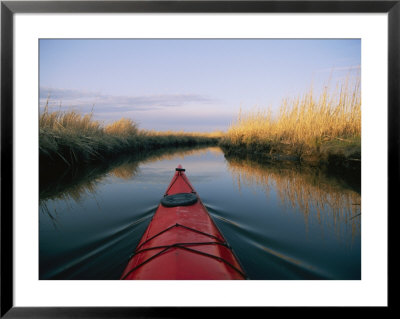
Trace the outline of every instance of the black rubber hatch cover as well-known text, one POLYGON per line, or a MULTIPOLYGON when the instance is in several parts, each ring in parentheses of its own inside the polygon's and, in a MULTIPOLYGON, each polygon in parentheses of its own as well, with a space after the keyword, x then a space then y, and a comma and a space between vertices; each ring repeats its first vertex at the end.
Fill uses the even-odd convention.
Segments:
POLYGON ((162 205, 167 207, 184 206, 188 206, 193 204, 197 202, 198 199, 196 195, 192 193, 177 193, 177 194, 165 196, 165 197, 161 199, 161 203, 162 205))

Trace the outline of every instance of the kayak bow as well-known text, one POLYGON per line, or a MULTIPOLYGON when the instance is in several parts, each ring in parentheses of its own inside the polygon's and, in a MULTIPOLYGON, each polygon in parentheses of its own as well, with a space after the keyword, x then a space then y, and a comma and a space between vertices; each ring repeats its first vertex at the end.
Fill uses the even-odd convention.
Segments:
POLYGON ((193 187, 186 176, 184 169, 179 165, 157 210, 127 265, 120 279, 171 280, 200 280, 246 279, 246 276, 232 250, 212 220, 193 187))

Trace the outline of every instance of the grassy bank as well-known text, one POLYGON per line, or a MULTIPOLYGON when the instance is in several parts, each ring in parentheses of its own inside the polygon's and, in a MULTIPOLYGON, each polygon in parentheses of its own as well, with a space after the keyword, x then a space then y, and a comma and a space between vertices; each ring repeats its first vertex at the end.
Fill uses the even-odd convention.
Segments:
POLYGON ((226 153, 250 153, 262 158, 295 160, 318 164, 327 163, 334 165, 356 167, 360 165, 361 157, 361 98, 359 81, 352 85, 347 80, 333 90, 326 88, 317 97, 311 89, 305 94, 294 99, 283 99, 278 115, 273 116, 271 109, 258 110, 244 114, 241 112, 220 143, 226 153))
POLYGON ((47 106, 39 119, 39 148, 40 164, 46 164, 70 166, 79 163, 86 163, 103 160, 123 154, 132 154, 168 147, 207 145, 217 144, 221 135, 217 133, 206 133, 164 132, 158 132, 142 130, 130 119, 123 119, 107 125, 93 119, 92 114, 83 115, 72 111, 68 112, 48 112, 47 106))

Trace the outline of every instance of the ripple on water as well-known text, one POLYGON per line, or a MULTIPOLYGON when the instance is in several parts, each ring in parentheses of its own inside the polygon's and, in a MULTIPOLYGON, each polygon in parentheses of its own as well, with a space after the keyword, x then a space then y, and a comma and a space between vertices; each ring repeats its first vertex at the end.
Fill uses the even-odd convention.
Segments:
POLYGON ((125 158, 101 167, 73 174, 64 183, 61 177, 52 184, 41 185, 39 232, 39 261, 40 279, 118 279, 127 263, 130 255, 139 241, 157 207, 162 196, 173 174, 173 168, 179 164, 183 165, 190 180, 216 224, 233 249, 250 279, 361 279, 361 197, 356 187, 349 184, 347 179, 313 168, 258 163, 244 159, 227 157, 217 148, 205 148, 200 150, 186 150, 180 153, 157 154, 139 159, 125 158))

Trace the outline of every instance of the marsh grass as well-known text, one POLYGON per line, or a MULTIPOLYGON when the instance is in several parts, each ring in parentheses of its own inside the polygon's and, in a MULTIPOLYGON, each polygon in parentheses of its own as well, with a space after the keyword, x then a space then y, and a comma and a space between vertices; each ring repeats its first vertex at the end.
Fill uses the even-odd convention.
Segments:
POLYGON ((278 114, 274 117, 271 109, 259 109, 246 113, 240 112, 237 118, 230 127, 226 135, 220 143, 227 149, 244 149, 251 152, 259 152, 267 154, 281 153, 294 155, 300 159, 309 157, 326 158, 333 154, 348 156, 360 159, 361 137, 361 105, 360 80, 351 81, 347 78, 343 83, 339 84, 331 91, 327 86, 318 96, 311 87, 304 95, 291 99, 283 99, 278 114))
POLYGON ((94 161, 105 160, 110 157, 123 153, 134 154, 138 152, 168 147, 189 146, 208 144, 217 144, 220 137, 219 133, 195 133, 175 132, 171 131, 167 132, 157 132, 153 131, 139 130, 137 124, 131 120, 123 118, 113 123, 106 125, 93 119, 93 113, 83 115, 73 111, 64 112, 60 111, 49 112, 47 103, 43 111, 40 115, 39 122, 39 152, 41 164, 57 163, 69 166, 79 163, 85 163, 94 161))
POLYGON ((106 126, 104 130, 106 134, 117 136, 123 136, 127 137, 130 136, 134 136, 138 134, 138 129, 137 124, 132 121, 131 119, 121 118, 121 119, 110 124, 106 126))

